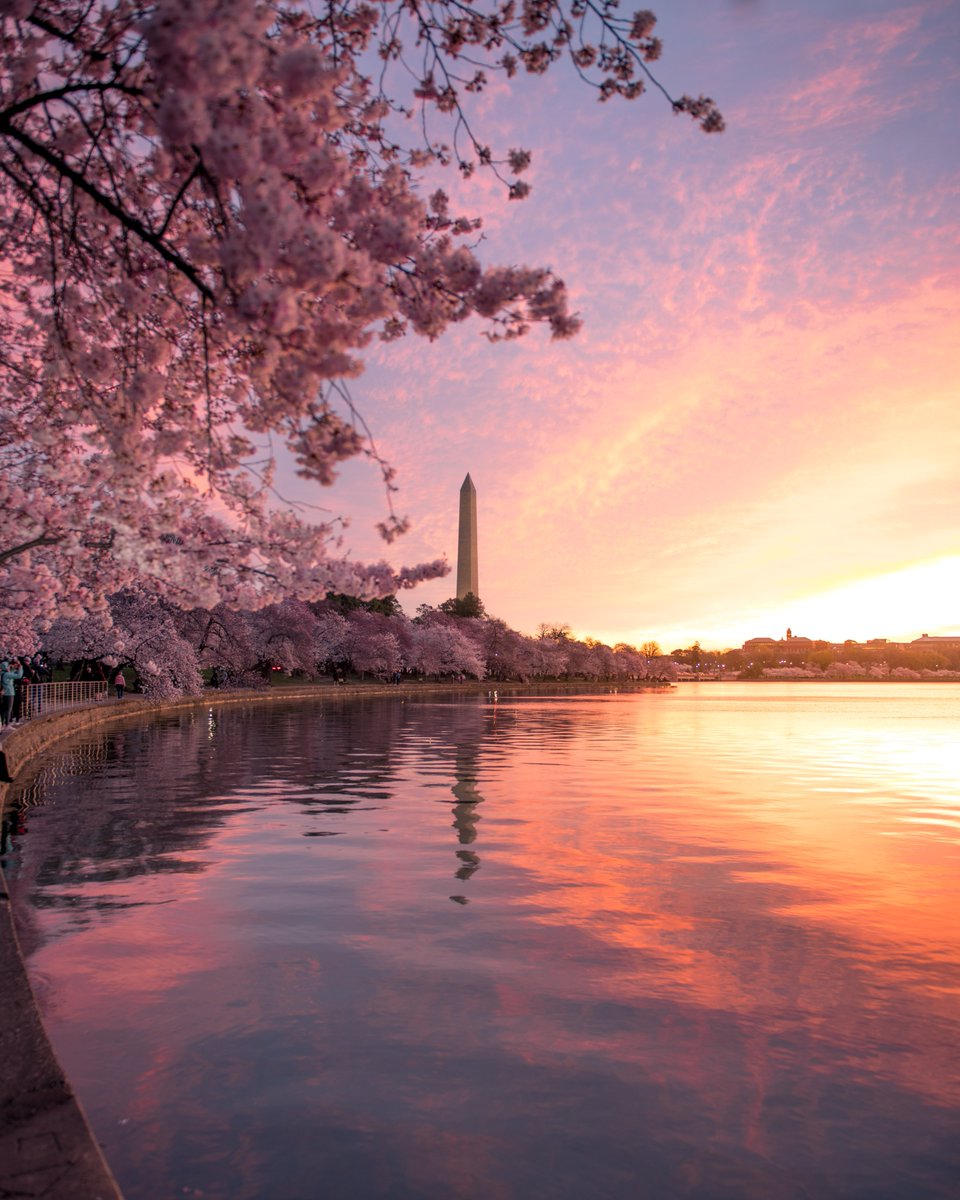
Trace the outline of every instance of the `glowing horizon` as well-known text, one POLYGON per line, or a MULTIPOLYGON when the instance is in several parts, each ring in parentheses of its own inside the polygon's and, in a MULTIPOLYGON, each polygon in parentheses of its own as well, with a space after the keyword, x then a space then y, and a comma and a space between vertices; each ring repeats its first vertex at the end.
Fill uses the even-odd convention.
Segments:
MULTIPOLYGON (((665 651, 699 642, 706 649, 736 648, 751 637, 783 638, 788 627, 793 635, 839 643, 849 639, 860 642, 879 637, 893 643, 909 643, 922 636, 960 636, 955 597, 960 596, 960 554, 855 581, 815 594, 800 597, 773 610, 752 610, 704 632, 694 627, 669 629, 649 635, 640 630, 621 640, 636 643, 655 639, 665 651), (920 628, 913 623, 917 606, 916 597, 920 592, 933 596, 933 603, 926 604, 926 613, 934 615, 934 624, 920 628)), ((607 641, 601 634, 577 630, 577 636, 593 636, 607 641)))

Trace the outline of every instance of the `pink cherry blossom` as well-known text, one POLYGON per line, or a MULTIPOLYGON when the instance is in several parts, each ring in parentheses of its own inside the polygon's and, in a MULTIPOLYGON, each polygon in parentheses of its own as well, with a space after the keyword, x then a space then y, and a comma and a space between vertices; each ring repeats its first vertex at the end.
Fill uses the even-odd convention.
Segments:
MULTIPOLYGON (((303 477, 325 487, 346 458, 373 451, 341 384, 361 373, 368 345, 412 331, 433 339, 454 323, 477 316, 492 340, 517 338, 538 324, 564 339, 580 327, 561 280, 540 267, 486 267, 473 252, 479 221, 451 210, 441 190, 429 201, 418 191, 418 172, 433 164, 491 171, 514 200, 527 194, 528 151, 496 152, 475 136, 469 102, 495 74, 540 73, 564 59, 599 96, 632 98, 653 80, 647 64, 659 54, 652 13, 621 17, 614 5, 586 0, 494 0, 490 5, 322 0, 305 8, 278 0, 0 0, 0 237, 7 266, 0 280, 0 619, 20 649, 54 619, 104 611, 108 595, 138 587, 181 608, 261 608, 292 598, 315 602, 331 591, 382 596, 446 572, 442 561, 399 570, 345 561, 335 523, 311 523, 273 498, 271 443, 289 448, 303 477), (396 110, 417 112, 410 143, 397 143, 396 110)), ((712 100, 670 99, 709 131, 723 126, 712 100)), ((380 527, 389 539, 404 528, 393 513, 380 527)))

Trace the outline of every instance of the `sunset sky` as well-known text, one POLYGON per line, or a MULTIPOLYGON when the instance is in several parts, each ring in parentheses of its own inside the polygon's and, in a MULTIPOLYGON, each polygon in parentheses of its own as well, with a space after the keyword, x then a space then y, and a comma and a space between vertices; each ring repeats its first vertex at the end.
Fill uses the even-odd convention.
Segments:
MULTIPOLYGON (((467 470, 479 489, 480 590, 488 611, 527 633, 548 620, 606 640, 728 646, 759 635, 898 639, 960 630, 960 462, 957 106, 960 101, 960 5, 954 0, 843 0, 674 0, 654 6, 666 48, 657 75, 673 94, 704 92, 719 101, 728 132, 707 138, 652 92, 636 102, 601 104, 563 67, 540 80, 499 83, 479 100, 475 123, 495 149, 527 146, 534 154, 529 200, 510 204, 488 180, 448 187, 460 211, 484 215, 489 262, 550 265, 566 280, 585 327, 573 342, 551 344, 539 329, 516 345, 490 346, 475 321, 432 344, 416 339, 376 350, 353 395, 399 477, 398 511, 410 515, 414 529, 390 555, 397 564, 447 555, 455 568, 458 489, 467 470)), ((383 555, 372 526, 383 514, 375 471, 367 464, 350 467, 333 493, 296 495, 353 515, 347 545, 359 558, 383 555)), ((405 597, 407 609, 454 594, 450 577, 405 597)))

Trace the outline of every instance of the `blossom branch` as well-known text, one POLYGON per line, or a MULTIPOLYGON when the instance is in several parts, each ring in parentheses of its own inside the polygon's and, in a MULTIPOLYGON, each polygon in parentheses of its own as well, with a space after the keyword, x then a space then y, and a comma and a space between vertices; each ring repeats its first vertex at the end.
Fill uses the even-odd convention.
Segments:
POLYGON ((213 301, 214 293, 192 264, 150 229, 137 217, 126 210, 62 158, 24 131, 17 128, 0 116, 0 136, 6 136, 17 142, 31 153, 48 164, 62 177, 68 180, 112 217, 125 229, 132 233, 148 246, 192 283, 203 298, 213 301))

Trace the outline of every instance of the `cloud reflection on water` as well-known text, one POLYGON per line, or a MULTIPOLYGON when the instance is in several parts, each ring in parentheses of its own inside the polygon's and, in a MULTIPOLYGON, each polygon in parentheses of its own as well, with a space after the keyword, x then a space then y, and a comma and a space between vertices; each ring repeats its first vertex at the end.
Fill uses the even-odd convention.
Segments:
MULTIPOLYGON (((223 711, 210 740, 206 723, 187 717, 89 742, 81 773, 51 766, 42 806, 34 809, 16 887, 53 1038, 131 1199, 194 1186, 210 1197, 313 1196, 317 1189, 368 1196, 879 1196, 938 1196, 959 1165, 955 1133, 960 1102, 956 841, 948 833, 904 835, 902 817, 921 804, 943 810, 940 757, 898 759, 896 742, 917 736, 909 703, 898 725, 862 684, 859 707, 808 705, 797 688, 594 698, 483 703, 368 703, 331 709, 223 711), (878 758, 907 764, 889 780, 870 768, 878 758), (451 876, 467 905, 449 903, 451 876)), ((946 727, 928 707, 924 727, 931 746, 946 727)))

